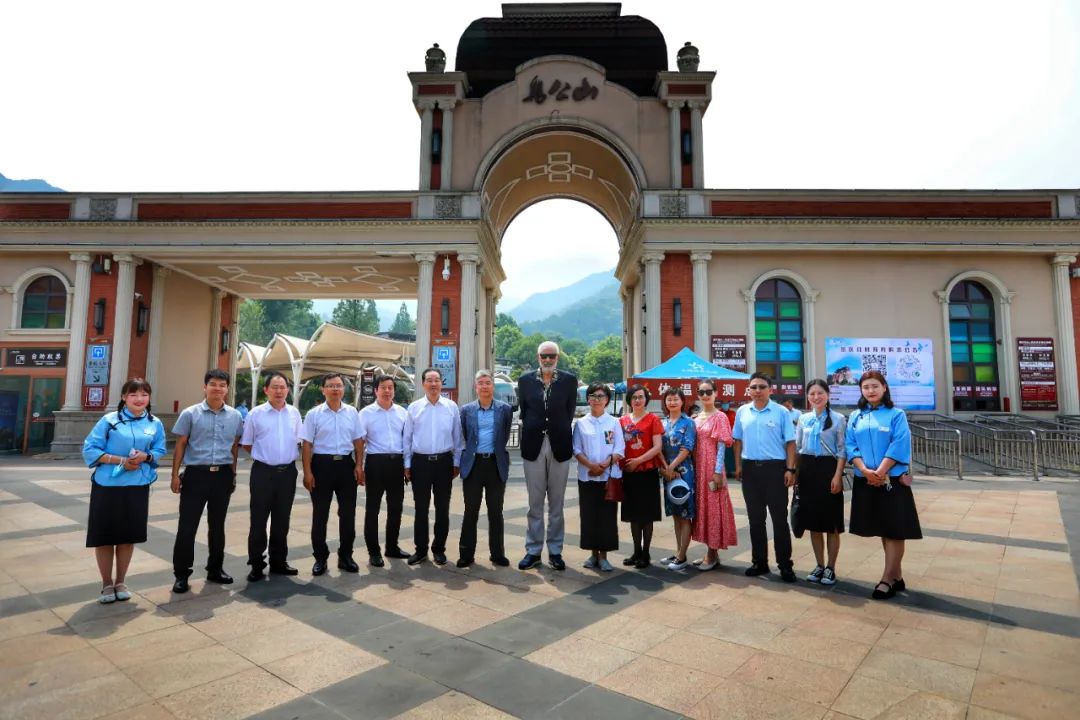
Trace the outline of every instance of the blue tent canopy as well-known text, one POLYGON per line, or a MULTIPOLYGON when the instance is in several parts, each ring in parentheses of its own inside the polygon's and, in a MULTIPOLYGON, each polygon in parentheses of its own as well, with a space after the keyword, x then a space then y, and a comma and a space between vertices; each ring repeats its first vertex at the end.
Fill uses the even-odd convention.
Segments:
POLYGON ((749 374, 742 373, 710 363, 696 354, 688 348, 685 347, 675 355, 665 362, 650 369, 637 374, 634 378, 653 379, 697 379, 701 378, 722 379, 749 379, 749 374))

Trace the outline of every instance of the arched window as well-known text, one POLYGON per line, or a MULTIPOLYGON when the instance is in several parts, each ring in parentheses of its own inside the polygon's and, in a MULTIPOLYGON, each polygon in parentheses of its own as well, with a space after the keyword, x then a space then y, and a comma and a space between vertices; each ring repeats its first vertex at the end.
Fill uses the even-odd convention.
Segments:
POLYGON ((65 325, 67 304, 67 288, 59 278, 53 275, 43 275, 30 282, 25 289, 22 302, 20 327, 24 329, 63 329, 65 325))
POLYGON ((785 279, 773 278, 762 282, 757 289, 754 302, 756 371, 767 372, 773 378, 779 390, 778 395, 800 395, 804 381, 804 340, 802 300, 796 287, 785 279))
POLYGON ((1000 396, 994 296, 983 284, 966 279, 956 284, 949 294, 949 310, 953 384, 953 410, 958 411, 999 411, 1001 406, 1000 396))

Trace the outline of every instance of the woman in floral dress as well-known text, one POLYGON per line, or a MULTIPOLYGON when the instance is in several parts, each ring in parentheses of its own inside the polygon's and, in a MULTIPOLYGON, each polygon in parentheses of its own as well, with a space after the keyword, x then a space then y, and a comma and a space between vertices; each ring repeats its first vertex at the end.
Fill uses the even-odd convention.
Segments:
POLYGON ((715 407, 716 389, 712 380, 704 380, 699 383, 698 394, 702 409, 695 418, 697 441, 694 453, 696 476, 697 507, 692 527, 692 539, 706 545, 708 549, 705 558, 694 562, 698 570, 705 571, 715 568, 719 562, 718 550, 737 545, 737 534, 733 507, 727 486, 723 449, 734 443, 726 414, 715 407))
POLYGON ((659 472, 664 480, 665 513, 673 518, 677 545, 676 554, 666 559, 668 570, 683 570, 688 564, 686 553, 691 538, 692 522, 696 512, 694 466, 693 456, 696 434, 694 422, 683 411, 683 398, 678 388, 668 388, 662 396, 665 413, 662 423, 664 432, 663 439, 663 456, 665 463, 659 472))

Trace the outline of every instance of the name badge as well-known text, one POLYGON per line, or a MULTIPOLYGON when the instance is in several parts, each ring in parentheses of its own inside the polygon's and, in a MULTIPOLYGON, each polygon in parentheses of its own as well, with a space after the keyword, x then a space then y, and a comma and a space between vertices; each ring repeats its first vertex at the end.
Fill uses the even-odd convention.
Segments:
POLYGON ((143 433, 145 434, 143 435, 151 436, 155 434, 155 430, 153 427, 149 427, 144 429, 143 433))
POLYGON ((878 428, 879 432, 881 432, 886 433, 890 431, 890 427, 880 427, 878 428))
POLYGON ((766 421, 766 426, 770 428, 774 428, 776 427, 776 423, 775 422, 770 420, 771 421, 766 421))

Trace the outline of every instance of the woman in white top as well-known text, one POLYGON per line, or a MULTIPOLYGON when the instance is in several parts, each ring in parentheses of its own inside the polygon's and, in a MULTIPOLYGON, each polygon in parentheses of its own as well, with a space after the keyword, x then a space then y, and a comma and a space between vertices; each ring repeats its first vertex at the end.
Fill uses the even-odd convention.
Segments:
POLYGON ((618 503, 606 499, 607 482, 610 477, 621 478, 620 462, 625 451, 623 433, 617 419, 604 411, 611 398, 610 390, 603 383, 595 382, 587 387, 587 396, 590 413, 576 422, 573 431, 573 450, 578 463, 581 548, 593 552, 583 567, 609 572, 613 569, 607 558, 607 552, 618 549, 617 517, 618 503))
POLYGON ((844 532, 844 503, 842 475, 845 464, 845 439, 846 421, 843 415, 831 410, 828 384, 823 379, 813 379, 806 386, 806 398, 811 410, 801 416, 796 431, 799 506, 798 519, 803 528, 810 533, 817 564, 813 571, 807 576, 807 581, 830 585, 836 583, 835 566, 840 544, 840 534, 844 532), (825 556, 826 542, 828 553, 827 562, 825 556))

